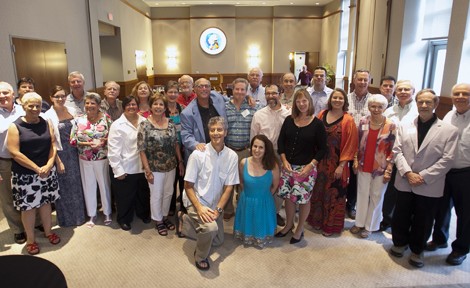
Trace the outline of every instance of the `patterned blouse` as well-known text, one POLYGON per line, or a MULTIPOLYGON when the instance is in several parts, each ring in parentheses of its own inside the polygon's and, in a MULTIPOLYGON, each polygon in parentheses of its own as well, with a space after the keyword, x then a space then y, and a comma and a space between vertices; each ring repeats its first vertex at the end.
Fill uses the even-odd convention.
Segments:
POLYGON ((74 125, 73 125, 70 137, 70 144, 78 148, 79 156, 80 159, 88 161, 102 160, 107 158, 107 140, 109 131, 112 121, 109 115, 102 113, 104 115, 95 123, 90 123, 85 115, 80 116, 73 121, 74 125), (78 145, 78 142, 90 142, 103 143, 98 147, 94 148, 90 146, 78 145))
POLYGON ((178 141, 177 132, 174 123, 170 120, 166 129, 156 128, 148 119, 140 123, 138 130, 137 143, 137 147, 138 151, 144 151, 148 161, 150 170, 153 172, 168 172, 176 168, 178 163, 177 159, 175 146, 178 141))
MULTIPOLYGON (((382 176, 387 166, 391 161, 393 157, 392 149, 395 141, 396 135, 396 125, 389 119, 385 117, 385 122, 380 129, 377 140, 376 145, 373 168, 371 173, 373 178, 376 176, 382 176)), ((362 167, 364 163, 366 148, 367 140, 369 132, 370 116, 366 116, 360 119, 358 130, 359 138, 358 160, 359 164, 359 170, 362 171, 362 167)))

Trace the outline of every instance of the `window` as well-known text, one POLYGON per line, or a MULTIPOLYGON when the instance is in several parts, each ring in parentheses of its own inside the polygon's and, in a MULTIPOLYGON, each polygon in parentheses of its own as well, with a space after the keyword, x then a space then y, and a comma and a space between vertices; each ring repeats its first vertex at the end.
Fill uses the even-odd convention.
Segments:
POLYGON ((447 40, 431 40, 429 42, 425 73, 424 80, 424 87, 433 89, 438 95, 441 93, 441 84, 442 86, 444 67, 447 49, 447 40))

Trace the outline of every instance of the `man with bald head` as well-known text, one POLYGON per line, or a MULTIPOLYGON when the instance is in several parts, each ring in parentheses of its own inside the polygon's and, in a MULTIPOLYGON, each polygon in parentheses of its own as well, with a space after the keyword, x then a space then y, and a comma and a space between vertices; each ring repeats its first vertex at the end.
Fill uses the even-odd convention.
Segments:
POLYGON ((6 82, 0 82, 0 163, 0 200, 3 213, 11 230, 14 234, 14 241, 18 244, 26 243, 26 235, 25 235, 20 212, 15 209, 13 205, 13 197, 11 185, 11 169, 12 161, 11 156, 6 147, 6 138, 9 125, 15 121, 20 117, 25 115, 21 105, 14 103, 14 92, 12 86, 6 82))
POLYGON ((248 73, 247 79, 249 83, 248 92, 247 90, 247 95, 252 97, 255 101, 263 107, 267 106, 267 102, 265 96, 265 88, 261 85, 263 74, 262 70, 258 67, 255 67, 250 69, 248 73))
POLYGON ((455 158, 452 168, 446 175, 444 194, 435 218, 434 230, 431 241, 427 243, 426 250, 433 251, 442 248, 446 248, 449 235, 449 230, 451 215, 451 210, 454 205, 457 218, 456 240, 452 244, 452 251, 447 257, 446 262, 451 265, 460 265, 465 259, 469 251, 470 243, 470 195, 469 191, 470 181, 470 83, 462 83, 454 86, 452 90, 452 101, 455 109, 448 112, 443 121, 451 124, 458 129, 459 135, 455 158))

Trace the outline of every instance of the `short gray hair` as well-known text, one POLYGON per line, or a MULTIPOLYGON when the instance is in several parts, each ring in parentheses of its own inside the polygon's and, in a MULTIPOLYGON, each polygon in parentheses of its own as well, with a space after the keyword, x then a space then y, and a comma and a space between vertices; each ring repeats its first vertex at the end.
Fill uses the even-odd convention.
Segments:
POLYGON ((99 106, 101 103, 101 96, 99 94, 92 92, 87 92, 85 96, 85 100, 89 99, 90 100, 94 100, 99 106))
POLYGON ((218 123, 222 124, 222 127, 223 125, 225 131, 229 130, 228 129, 228 127, 227 122, 226 122, 224 117, 220 116, 216 116, 211 118, 210 118, 208 122, 208 127, 210 130, 210 126, 211 127, 218 123))
POLYGON ((368 97, 367 102, 367 106, 368 108, 371 103, 376 103, 381 104, 384 109, 388 106, 388 100, 383 95, 379 94, 372 94, 372 95, 368 97))
POLYGON ((84 83, 85 81, 83 74, 78 71, 75 71, 71 72, 68 76, 68 80, 69 82, 72 78, 77 77, 81 78, 81 79, 84 83))

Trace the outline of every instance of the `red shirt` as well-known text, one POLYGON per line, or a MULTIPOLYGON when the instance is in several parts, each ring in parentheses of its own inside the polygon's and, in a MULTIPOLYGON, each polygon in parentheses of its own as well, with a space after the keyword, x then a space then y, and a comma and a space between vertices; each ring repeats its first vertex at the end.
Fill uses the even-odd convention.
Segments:
POLYGON ((380 129, 374 130, 369 128, 369 133, 367 137, 366 150, 365 148, 364 156, 364 160, 362 170, 363 172, 372 173, 375 157, 376 148, 377 144, 377 140, 380 129))
POLYGON ((188 99, 187 99, 182 95, 184 94, 179 94, 178 98, 177 98, 176 102, 185 107, 182 108, 184 108, 189 105, 190 102, 195 98, 196 98, 196 95, 193 91, 188 99))

